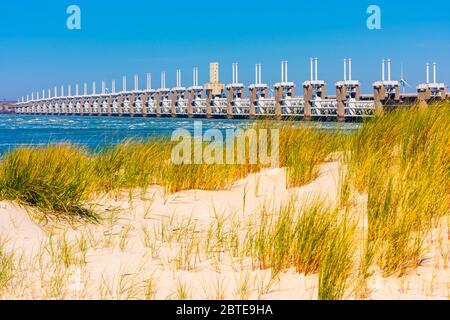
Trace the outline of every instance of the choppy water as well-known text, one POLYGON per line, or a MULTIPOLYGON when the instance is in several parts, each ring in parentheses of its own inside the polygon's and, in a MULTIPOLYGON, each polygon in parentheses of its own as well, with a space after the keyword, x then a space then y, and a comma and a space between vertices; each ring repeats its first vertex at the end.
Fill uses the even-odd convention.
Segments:
MULTIPOLYGON (((93 148, 109 145, 128 139, 148 139, 155 136, 162 137, 170 137, 173 131, 178 128, 183 128, 193 132, 194 126, 194 121, 202 121, 203 130, 212 129, 218 129, 224 131, 228 129, 234 129, 249 126, 252 122, 248 120, 205 119, 151 118, 109 117, 52 116, 13 115, 0 115, 0 156, 9 150, 22 146, 42 146, 51 143, 67 142, 78 145, 82 145, 93 148)), ((337 123, 333 122, 311 123, 299 123, 300 126, 309 126, 313 125, 325 130, 333 130, 340 128, 346 131, 356 130, 360 124, 352 123, 337 123)))

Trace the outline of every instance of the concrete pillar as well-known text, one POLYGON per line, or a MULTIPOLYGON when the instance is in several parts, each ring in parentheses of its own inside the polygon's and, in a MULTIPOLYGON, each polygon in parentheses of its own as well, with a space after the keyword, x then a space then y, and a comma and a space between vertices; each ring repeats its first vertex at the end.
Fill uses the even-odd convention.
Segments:
POLYGON ((130 117, 134 117, 135 111, 135 93, 132 93, 128 95, 128 98, 130 102, 130 109, 129 113, 130 117))
POLYGON ((67 115, 68 111, 68 100, 64 98, 61 101, 61 113, 67 115))
POLYGON ((69 107, 70 104, 72 99, 68 98, 66 100, 66 114, 70 114, 71 113, 69 107))
POLYGON ((419 107, 423 108, 428 106, 428 102, 431 98, 431 92, 430 88, 427 88, 424 90, 419 91, 417 95, 419 103, 419 107))
POLYGON ((110 95, 105 98, 105 99, 107 103, 107 115, 110 116, 112 115, 112 106, 113 100, 111 95, 110 95))
POLYGON ((85 104, 89 99, 86 97, 85 96, 82 100, 81 111, 82 109, 82 115, 88 115, 89 113, 89 111, 86 111, 85 108, 85 104))
POLYGON ((304 120, 306 121, 310 121, 312 117, 312 112, 311 108, 312 108, 311 102, 313 93, 313 90, 311 85, 308 85, 303 87, 304 107, 304 120))
POLYGON ((53 114, 58 115, 59 115, 60 111, 60 100, 59 98, 55 98, 54 108, 53 106, 54 111, 53 114), (56 107, 57 105, 57 109, 56 107))
POLYGON ((210 118, 212 117, 211 113, 211 106, 213 95, 213 93, 211 89, 207 89, 206 94, 206 118, 210 118))
POLYGON ((177 115, 176 110, 176 105, 178 97, 178 92, 175 90, 174 90, 171 95, 171 115, 174 119, 177 115))
POLYGON ((232 105, 234 98, 234 91, 235 91, 233 87, 229 87, 228 89, 227 87, 227 118, 229 119, 233 118, 233 110, 232 105))
POLYGON ((103 103, 106 98, 103 96, 99 96, 98 101, 98 111, 100 115, 107 115, 107 109, 105 112, 103 109, 103 103))
POLYGON ((249 116, 250 118, 254 118, 256 115, 255 103, 256 99, 256 95, 257 91, 256 87, 254 87, 249 89, 249 116))
POLYGON ((158 94, 159 93, 155 92, 151 95, 149 102, 149 105, 153 104, 155 108, 154 112, 153 110, 153 115, 156 116, 157 116, 158 106, 157 102, 158 98, 158 94))
POLYGON ((191 118, 193 117, 193 108, 195 96, 195 92, 194 90, 190 90, 188 94, 188 117, 191 118))
POLYGON ((119 94, 116 99, 117 99, 118 111, 118 115, 120 118, 123 114, 123 108, 122 103, 123 105, 124 98, 123 94, 119 94))
POLYGON ((74 114, 78 111, 76 111, 77 107, 77 100, 76 98, 72 98, 70 102, 72 103, 72 114, 74 114))
POLYGON ((345 102, 347 99, 346 89, 346 85, 344 83, 344 85, 336 87, 336 91, 337 109, 337 119, 340 123, 345 121, 345 102))
POLYGON ((386 95, 386 93, 384 85, 382 85, 382 86, 374 88, 374 92, 375 108, 375 112, 377 116, 382 115, 383 113, 383 103, 385 99, 386 95))
POLYGON ((156 115, 157 117, 161 117, 161 106, 162 94, 161 92, 157 92, 156 95, 156 115))
POLYGON ((399 101, 400 99, 400 87, 398 86, 395 87, 395 92, 394 99, 395 101, 399 101))
POLYGON ((275 117, 276 119, 280 119, 281 117, 281 102, 283 98, 283 87, 281 86, 277 87, 276 87, 274 91, 275 105, 275 117))
POLYGON ((147 116, 147 101, 148 97, 147 93, 144 92, 140 94, 140 98, 142 102, 142 116, 145 117, 147 116))
POLYGON ((93 107, 94 99, 95 98, 91 97, 89 99, 89 116, 92 116, 93 114, 93 107))
POLYGON ((355 98, 358 102, 360 100, 361 94, 361 90, 360 86, 358 86, 354 89, 356 90, 355 95, 354 99, 355 98))
POLYGON ((80 115, 83 115, 84 113, 84 99, 82 96, 79 101, 80 103, 80 107, 81 105, 80 110, 80 115))

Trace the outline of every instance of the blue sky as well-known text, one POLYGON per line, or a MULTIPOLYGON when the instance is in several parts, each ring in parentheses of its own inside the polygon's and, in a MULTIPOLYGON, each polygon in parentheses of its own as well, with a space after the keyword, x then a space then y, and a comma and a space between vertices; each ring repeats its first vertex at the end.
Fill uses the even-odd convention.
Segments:
POLYGON ((254 63, 263 63, 263 81, 270 84, 280 79, 280 59, 289 60, 289 79, 298 85, 309 76, 309 56, 317 56, 320 60, 319 77, 327 81, 329 92, 334 92, 334 82, 342 78, 342 58, 353 57, 354 78, 361 80, 364 92, 371 92, 371 83, 381 77, 380 62, 382 58, 393 58, 392 73, 398 79, 402 62, 406 78, 412 85, 425 80, 425 63, 435 61, 439 64, 438 80, 450 85, 450 4, 449 0, 421 1, 348 0, 344 1, 226 1, 130 0, 126 1, 84 0, 26 1, 22 0, 1 0, 0 5, 0 99, 15 99, 30 92, 68 83, 86 82, 117 79, 119 84, 122 75, 128 75, 130 79, 135 73, 139 74, 143 86, 145 72, 153 72, 154 85, 159 85, 159 73, 163 70, 167 71, 167 85, 175 85, 176 68, 183 69, 183 81, 185 85, 191 84, 191 71, 193 66, 199 66, 199 82, 208 81, 208 62, 219 61, 221 82, 231 81, 231 63, 239 62, 240 82, 251 83, 254 79, 254 63), (66 8, 72 4, 80 5, 82 30, 68 30, 66 26, 66 8), (381 8, 382 30, 368 30, 366 8, 374 3, 381 8))

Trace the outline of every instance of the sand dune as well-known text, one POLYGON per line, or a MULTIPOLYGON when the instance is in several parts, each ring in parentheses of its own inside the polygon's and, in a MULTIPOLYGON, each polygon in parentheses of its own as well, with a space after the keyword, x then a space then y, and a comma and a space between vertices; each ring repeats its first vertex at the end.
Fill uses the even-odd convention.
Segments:
MULTIPOLYGON (((201 254, 186 254, 187 246, 184 236, 194 243, 194 252, 203 250, 204 236, 211 226, 223 220, 224 228, 252 228, 251 222, 256 220, 263 206, 276 208, 294 198, 299 206, 319 197, 332 204, 338 196, 339 164, 335 161, 322 164, 318 179, 300 188, 286 189, 286 169, 269 169, 237 181, 230 190, 220 191, 188 190, 165 197, 161 188, 156 186, 149 189, 143 198, 137 189, 131 202, 127 192, 117 199, 106 198, 100 199, 97 208, 105 219, 99 224, 79 224, 74 226, 62 221, 37 222, 25 208, 6 202, 0 202, 0 234, 5 243, 5 250, 14 253, 17 265, 16 276, 2 298, 133 299, 153 298, 162 299, 192 298, 197 299, 317 299, 317 275, 301 275, 290 269, 272 280, 270 270, 253 269, 249 258, 236 258, 220 252, 207 257, 201 254), (82 263, 60 262, 80 257, 82 263)), ((369 279, 370 299, 449 299, 448 244, 448 222, 444 221, 441 229, 435 231, 427 242, 428 249, 423 265, 407 276, 400 278, 384 278, 377 272, 369 279)), ((350 289, 347 298, 356 298, 350 289)), ((357 200, 364 203, 364 196, 357 200)))

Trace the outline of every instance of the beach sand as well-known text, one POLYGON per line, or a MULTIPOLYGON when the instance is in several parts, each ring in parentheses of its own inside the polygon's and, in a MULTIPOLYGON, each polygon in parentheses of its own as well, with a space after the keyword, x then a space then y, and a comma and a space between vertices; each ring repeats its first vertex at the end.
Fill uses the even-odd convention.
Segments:
MULTIPOLYGON (((119 195, 99 198, 95 208, 104 219, 98 224, 91 224, 39 219, 40 215, 28 209, 9 202, 0 202, 0 236, 5 245, 4 252, 13 252, 17 267, 8 289, 0 294, 1 298, 22 299, 142 299, 146 298, 165 299, 317 299, 318 274, 305 276, 290 269, 273 278, 271 271, 254 268, 249 257, 233 257, 226 252, 219 251, 208 255, 203 253, 208 231, 221 226, 222 230, 246 230, 254 228, 262 207, 275 209, 293 199, 300 206, 319 198, 333 205, 338 197, 339 164, 336 160, 323 164, 317 179, 302 187, 286 189, 286 169, 267 169, 237 181, 230 190, 218 191, 188 190, 165 197, 162 188, 157 186, 148 189, 143 196, 139 190, 119 195), (64 262, 82 256, 83 263, 64 262)), ((420 267, 405 276, 383 278, 377 269, 368 280, 368 299, 448 299, 450 294, 448 262, 449 225, 447 220, 426 239, 426 254, 420 267)), ((354 215, 363 214, 366 197, 362 195, 355 199, 354 215)), ((358 298, 352 289, 354 280, 349 278, 349 290, 345 297, 349 299, 358 298)))

